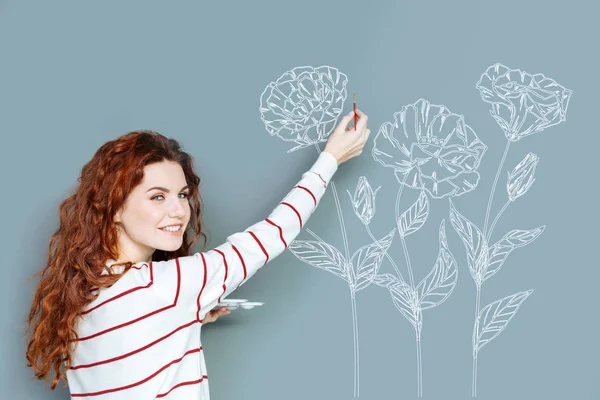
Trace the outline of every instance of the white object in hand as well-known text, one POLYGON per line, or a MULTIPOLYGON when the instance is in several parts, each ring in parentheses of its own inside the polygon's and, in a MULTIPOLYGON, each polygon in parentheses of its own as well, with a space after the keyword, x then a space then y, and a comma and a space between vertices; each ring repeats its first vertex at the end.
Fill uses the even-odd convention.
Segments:
POLYGON ((259 302, 244 302, 246 303, 241 303, 240 306, 241 307, 245 309, 251 309, 255 307, 256 306, 261 306, 265 303, 259 302))
POLYGON ((218 307, 226 306, 229 310, 234 310, 240 307, 247 309, 251 309, 256 306, 260 306, 265 303, 259 302, 249 302, 245 299, 224 299, 219 303, 217 304, 217 308, 218 307))

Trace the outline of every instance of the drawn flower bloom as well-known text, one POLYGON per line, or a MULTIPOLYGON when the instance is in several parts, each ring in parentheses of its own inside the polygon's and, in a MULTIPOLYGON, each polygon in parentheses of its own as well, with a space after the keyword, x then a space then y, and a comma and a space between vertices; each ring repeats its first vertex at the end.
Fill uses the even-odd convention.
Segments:
POLYGON ((308 66, 303 66, 284 73, 276 82, 272 82, 266 87, 261 96, 260 114, 267 130, 271 136, 277 136, 283 140, 295 143, 299 145, 287 152, 291 152, 326 140, 335 127, 342 110, 346 95, 347 76, 333 67, 323 66, 316 68, 308 66))
POLYGON ((491 105, 490 113, 503 130, 509 141, 517 141, 524 137, 558 124, 566 119, 566 114, 572 91, 562 86, 555 81, 546 77, 542 73, 533 75, 517 69, 511 69, 498 63, 489 67, 481 77, 476 86, 483 100, 491 105))
POLYGON ((404 106, 400 112, 394 113, 394 121, 384 123, 376 135, 372 152, 374 159, 386 167, 393 168, 399 182, 415 189, 424 189, 434 198, 441 198, 449 196, 459 196, 476 188, 480 174, 476 171, 487 148, 479 139, 473 130, 466 124, 462 115, 451 113, 444 105, 434 105, 423 99, 419 99, 416 103, 404 106))
POLYGON ((525 157, 513 170, 514 171, 508 173, 507 190, 510 201, 514 201, 519 197, 526 193, 533 184, 535 180, 534 176, 537 165, 539 161, 539 157, 536 155, 530 152, 525 157))
POLYGON ((377 192, 381 187, 378 187, 374 192, 372 189, 366 177, 361 176, 355 189, 354 196, 348 191, 347 191, 350 197, 353 209, 358 217, 364 225, 368 225, 375 213, 375 199, 377 192))

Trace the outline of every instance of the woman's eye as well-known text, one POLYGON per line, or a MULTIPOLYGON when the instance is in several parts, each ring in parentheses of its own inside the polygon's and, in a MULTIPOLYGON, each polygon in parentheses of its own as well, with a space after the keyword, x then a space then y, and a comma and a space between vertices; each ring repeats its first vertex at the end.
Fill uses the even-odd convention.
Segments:
MULTIPOLYGON (((151 198, 151 200, 153 200, 159 197, 163 197, 164 199, 163 195, 156 195, 151 198)), ((179 193, 183 195, 184 195, 186 199, 189 198, 189 194, 187 193, 179 193)))

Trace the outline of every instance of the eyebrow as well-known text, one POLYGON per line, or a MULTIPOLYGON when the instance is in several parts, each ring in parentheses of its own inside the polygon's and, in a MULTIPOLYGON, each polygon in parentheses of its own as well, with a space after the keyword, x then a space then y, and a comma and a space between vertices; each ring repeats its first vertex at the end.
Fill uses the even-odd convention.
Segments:
MULTIPOLYGON (((170 190, 166 188, 162 187, 153 187, 147 190, 147 192, 148 192, 155 189, 168 193, 170 192, 170 190)), ((180 191, 182 191, 189 188, 189 185, 185 185, 180 191)))

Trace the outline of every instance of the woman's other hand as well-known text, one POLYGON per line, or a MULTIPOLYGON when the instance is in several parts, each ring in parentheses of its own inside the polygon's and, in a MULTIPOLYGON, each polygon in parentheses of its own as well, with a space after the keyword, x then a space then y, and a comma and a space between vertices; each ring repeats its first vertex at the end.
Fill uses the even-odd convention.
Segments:
POLYGON ((227 307, 223 306, 219 307, 217 307, 208 312, 205 317, 202 321, 203 325, 216 321, 221 316, 230 314, 231 312, 227 307))

